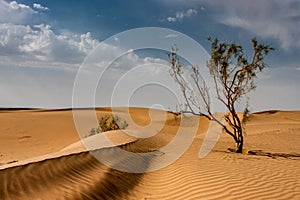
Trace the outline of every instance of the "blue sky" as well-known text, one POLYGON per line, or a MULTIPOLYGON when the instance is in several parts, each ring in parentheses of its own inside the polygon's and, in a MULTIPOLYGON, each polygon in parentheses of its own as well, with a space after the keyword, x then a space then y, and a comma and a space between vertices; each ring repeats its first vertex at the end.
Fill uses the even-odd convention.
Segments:
MULTIPOLYGON (((273 109, 299 110, 300 66, 300 0, 273 1, 263 0, 246 1, 242 0, 213 1, 205 0, 116 0, 107 1, 97 0, 75 1, 59 0, 39 0, 35 1, 27 0, 12 1, 0 0, 0 90, 1 94, 0 107, 71 107, 73 87, 76 75, 81 64, 93 49, 103 41, 121 32, 140 27, 161 27, 178 31, 192 38, 200 44, 209 52, 209 44, 206 40, 207 36, 217 37, 222 40, 233 41, 242 45, 246 52, 250 52, 250 40, 253 36, 260 41, 271 45, 277 49, 269 55, 266 60, 270 67, 259 77, 257 90, 251 95, 250 105, 253 111, 273 109)), ((161 63, 165 64, 162 51, 147 51, 131 52, 119 59, 124 65, 114 69, 122 71, 126 64, 145 65, 146 72, 149 68, 148 63, 161 63), (154 59, 159 56, 160 62, 154 59)), ((174 106, 175 102, 171 102, 162 98, 149 101, 150 96, 155 96, 160 89, 147 87, 138 89, 143 92, 136 95, 136 100, 129 100, 138 106, 150 106, 156 104, 162 104, 165 108, 174 106)), ((109 100, 102 100, 100 90, 96 96, 96 106, 109 105, 109 100)), ((108 56, 117 54, 117 50, 112 45, 103 50, 108 56)), ((105 81, 103 91, 112 89, 106 86, 110 82, 105 81)), ((154 69, 145 75, 150 76, 154 69)), ((189 51, 185 46, 180 49, 189 51)))

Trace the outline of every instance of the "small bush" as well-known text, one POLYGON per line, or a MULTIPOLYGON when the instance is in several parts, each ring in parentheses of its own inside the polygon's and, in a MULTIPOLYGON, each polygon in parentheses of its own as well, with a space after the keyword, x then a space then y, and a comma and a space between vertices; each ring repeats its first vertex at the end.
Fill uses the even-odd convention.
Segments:
POLYGON ((124 120, 118 116, 115 116, 107 115, 103 117, 99 120, 99 126, 96 128, 92 128, 87 136, 91 136, 104 132, 114 130, 123 130, 127 128, 128 127, 128 123, 124 120))

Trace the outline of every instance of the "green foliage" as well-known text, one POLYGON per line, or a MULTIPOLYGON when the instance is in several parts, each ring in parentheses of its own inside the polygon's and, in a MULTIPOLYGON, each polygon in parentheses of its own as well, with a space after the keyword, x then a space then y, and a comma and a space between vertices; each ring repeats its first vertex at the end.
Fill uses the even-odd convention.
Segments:
POLYGON ((249 119, 250 115, 250 109, 249 111, 248 107, 246 107, 243 113, 243 117, 242 122, 243 126, 249 119))
POLYGON ((254 38, 251 40, 253 49, 253 54, 250 60, 244 53, 242 47, 233 43, 221 42, 216 38, 211 44, 211 58, 207 65, 210 71, 211 75, 213 75, 219 87, 221 87, 225 94, 224 97, 233 101, 237 100, 254 89, 255 89, 254 79, 257 73, 262 71, 267 65, 265 64, 264 59, 273 48, 268 45, 261 44, 254 38))
POLYGON ((176 123, 179 119, 179 115, 181 114, 177 113, 173 113, 174 120, 176 123))
POLYGON ((247 134, 246 131, 245 126, 248 121, 249 121, 250 117, 250 112, 249 107, 247 102, 247 105, 243 112, 242 123, 243 133, 241 133, 245 135, 247 134))
POLYGON ((113 130, 123 130, 127 128, 128 126, 128 125, 127 121, 123 119, 118 116, 104 115, 99 121, 99 126, 96 128, 92 128, 87 136, 92 136, 96 134, 113 130))

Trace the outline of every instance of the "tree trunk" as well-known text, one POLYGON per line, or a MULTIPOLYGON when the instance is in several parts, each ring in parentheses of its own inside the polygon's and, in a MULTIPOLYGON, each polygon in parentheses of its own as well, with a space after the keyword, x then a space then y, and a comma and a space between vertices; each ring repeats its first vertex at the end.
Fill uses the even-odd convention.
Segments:
POLYGON ((239 138, 237 142, 236 140, 236 146, 237 144, 236 149, 236 153, 242 153, 243 151, 243 145, 244 141, 242 132, 240 133, 239 134, 239 138))
POLYGON ((243 151, 243 142, 239 142, 238 144, 237 142, 236 153, 242 153, 243 151))

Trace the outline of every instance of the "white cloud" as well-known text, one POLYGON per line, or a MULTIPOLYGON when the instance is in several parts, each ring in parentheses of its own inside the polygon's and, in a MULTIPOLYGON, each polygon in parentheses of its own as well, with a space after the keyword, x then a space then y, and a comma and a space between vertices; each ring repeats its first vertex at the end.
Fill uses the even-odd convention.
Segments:
MULTIPOLYGON (((113 62, 110 67, 116 69, 122 70, 126 70, 131 69, 135 67, 147 64, 159 64, 168 66, 169 64, 167 61, 159 58, 147 57, 142 58, 135 53, 134 50, 130 49, 126 54, 120 57, 113 62)), ((118 53, 117 51, 113 51, 110 53, 118 53)), ((150 75, 149 72, 148 75, 150 75)))
POLYGON ((98 45, 99 41, 93 39, 90 33, 78 35, 74 34, 70 36, 55 34, 49 25, 36 25, 32 27, 28 25, 17 25, 10 23, 2 23, 0 26, 0 55, 5 56, 7 61, 16 62, 20 61, 20 64, 28 62, 33 62, 45 64, 53 62, 70 63, 68 64, 76 63, 80 63, 91 50, 98 45))
POLYGON ((167 20, 169 22, 174 22, 179 21, 186 17, 189 17, 198 13, 196 9, 189 9, 185 11, 176 12, 176 13, 175 17, 168 17, 167 20))
POLYGON ((175 38, 180 36, 177 34, 168 34, 164 37, 167 38, 175 38))
POLYGON ((119 42, 119 38, 115 36, 113 37, 115 38, 113 38, 115 42, 119 42))
POLYGON ((174 17, 169 17, 168 16, 167 21, 172 22, 174 22, 178 20, 174 17))
POLYGON ((185 12, 187 13, 183 13, 183 17, 187 16, 188 17, 194 14, 197 14, 197 10, 195 9, 190 9, 185 12))
POLYGON ((24 4, 19 4, 15 1, 11 1, 13 2, 8 3, 10 4, 6 3, 10 6, 9 7, 16 10, 21 9, 30 9, 30 7, 24 4))
POLYGON ((21 24, 25 24, 33 20, 35 15, 38 13, 38 12, 34 10, 30 7, 24 4, 20 4, 15 1, 13 1, 9 3, 3 0, 0 0, 0 23, 10 23, 21 24))
POLYGON ((252 1, 236 1, 232 0, 224 2, 219 0, 220 1, 214 1, 206 2, 218 10, 223 10, 216 15, 218 15, 217 19, 222 23, 231 26, 235 27, 239 27, 249 31, 256 35, 266 38, 272 38, 278 40, 284 49, 288 49, 292 46, 300 47, 300 11, 300 2, 297 0, 290 0, 282 1, 278 0, 270 1, 262 1, 258 0, 252 1))
POLYGON ((34 3, 33 6, 34 8, 42 10, 49 10, 49 8, 41 5, 42 4, 34 3))
MULTIPOLYGON (((259 0, 246 1, 236 0, 213 0, 215 1, 207 0, 161 0, 165 5, 188 6, 201 10, 204 8, 210 8, 210 14, 215 17, 217 21, 229 26, 242 28, 250 32, 255 35, 265 38, 271 38, 277 40, 281 46, 283 48, 287 50, 293 47, 300 48, 300 0, 274 0, 270 1, 266 0, 263 1, 259 0)), ((182 13, 178 13, 177 17, 173 17, 167 18, 167 21, 172 22, 178 21, 183 14, 182 13)))
MULTIPOLYGON (((78 35, 67 32, 64 34, 57 34, 52 30, 51 26, 43 24, 31 26, 27 25, 17 25, 9 23, 0 23, 0 66, 3 65, 10 66, 8 65, 30 67, 54 67, 62 68, 79 67, 81 63, 100 42, 92 37, 91 33, 89 33, 78 35)), ((100 67, 105 67, 113 60, 117 58, 114 62, 111 67, 119 71, 127 70, 135 66, 151 63, 169 64, 167 62, 157 58, 152 58, 148 57, 142 58, 135 53, 133 49, 130 49, 126 54, 119 58, 121 50, 119 47, 104 43, 96 49, 97 53, 97 63, 91 63, 91 66, 100 67), (99 62, 99 56, 101 56, 101 62, 99 62)))

